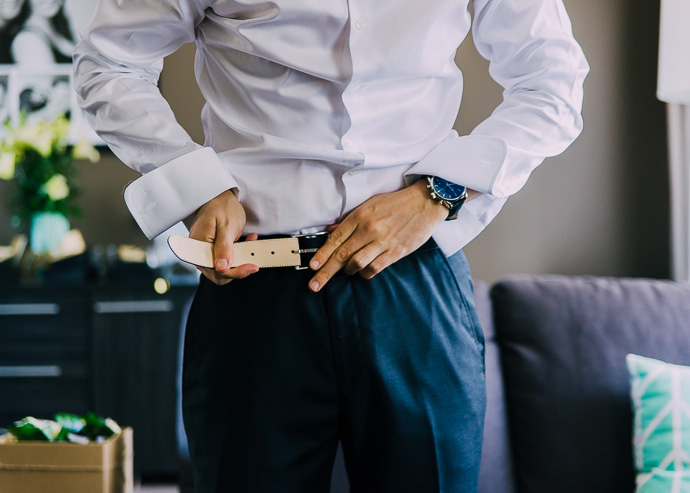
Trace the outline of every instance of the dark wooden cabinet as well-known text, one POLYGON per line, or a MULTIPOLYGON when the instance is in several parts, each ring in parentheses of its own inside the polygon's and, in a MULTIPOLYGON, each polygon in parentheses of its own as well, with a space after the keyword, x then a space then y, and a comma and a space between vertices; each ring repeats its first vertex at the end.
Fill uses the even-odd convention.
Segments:
POLYGON ((122 425, 134 427, 135 471, 145 477, 175 476, 178 468, 176 428, 178 353, 179 336, 184 306, 193 294, 195 286, 174 287, 164 294, 157 294, 152 286, 132 285, 0 288, 0 427, 28 415, 49 419, 58 411, 82 413, 90 411, 113 418, 122 425))
POLYGON ((120 423, 134 428, 136 461, 135 466, 142 474, 158 476, 174 474, 178 467, 176 435, 176 404, 177 394, 176 379, 178 368, 178 345, 183 305, 191 294, 188 290, 173 289, 163 296, 147 290, 131 290, 126 292, 98 291, 93 296, 93 348, 94 366, 93 391, 95 411, 100 414, 107 414, 120 423))
POLYGON ((68 410, 80 413, 87 411, 93 399, 90 392, 89 331, 88 301, 83 294, 54 289, 37 290, 33 289, 7 289, 0 293, 0 424, 6 425, 24 416, 49 417, 56 412, 68 410))

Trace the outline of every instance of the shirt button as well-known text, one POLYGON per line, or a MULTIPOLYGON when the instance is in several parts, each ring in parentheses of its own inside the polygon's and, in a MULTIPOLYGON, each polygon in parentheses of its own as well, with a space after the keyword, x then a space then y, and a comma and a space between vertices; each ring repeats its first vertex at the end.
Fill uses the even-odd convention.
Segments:
POLYGON ((365 22, 363 19, 358 19, 355 23, 355 27, 359 30, 363 29, 365 22))
POLYGON ((359 146, 358 143, 354 142, 353 142, 349 144, 348 147, 351 151, 355 151, 355 152, 359 150, 359 146))
POLYGON ((354 176, 358 174, 360 172, 356 170, 352 170, 347 173, 350 176, 354 176))

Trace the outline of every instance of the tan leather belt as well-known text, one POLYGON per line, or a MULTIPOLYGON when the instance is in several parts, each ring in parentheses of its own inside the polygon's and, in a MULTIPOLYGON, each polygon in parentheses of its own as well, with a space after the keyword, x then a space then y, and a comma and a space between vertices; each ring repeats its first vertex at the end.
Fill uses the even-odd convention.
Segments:
MULTIPOLYGON (((312 256, 325 242, 329 233, 321 232, 311 234, 275 237, 258 240, 233 243, 234 259, 232 267, 250 263, 262 268, 269 267, 294 267, 298 269, 306 269, 312 256)), ((171 235, 168 239, 168 244, 175 255, 181 260, 200 267, 213 268, 214 264, 213 251, 213 244, 177 235, 171 235)))

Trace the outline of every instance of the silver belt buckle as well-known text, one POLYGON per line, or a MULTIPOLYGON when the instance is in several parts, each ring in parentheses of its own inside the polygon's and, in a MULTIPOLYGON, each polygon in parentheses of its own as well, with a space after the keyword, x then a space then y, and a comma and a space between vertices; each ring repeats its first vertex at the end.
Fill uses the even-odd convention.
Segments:
MULTIPOLYGON (((299 239, 304 238, 310 238, 317 237, 325 235, 327 236, 330 234, 326 231, 321 232, 311 233, 305 234, 293 235, 290 237, 299 239)), ((308 248, 304 249, 300 249, 296 252, 300 254, 314 253, 319 250, 317 248, 308 248)), ((295 270, 305 270, 309 268, 308 266, 303 267, 300 265, 298 266, 294 266, 295 270)))

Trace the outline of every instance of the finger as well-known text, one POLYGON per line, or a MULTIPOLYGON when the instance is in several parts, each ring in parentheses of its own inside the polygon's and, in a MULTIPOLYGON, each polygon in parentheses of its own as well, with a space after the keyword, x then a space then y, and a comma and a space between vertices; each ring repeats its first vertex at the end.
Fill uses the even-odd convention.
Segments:
POLYGON ((380 255, 381 249, 373 243, 371 243, 354 254, 344 267, 343 270, 347 275, 352 275, 363 270, 376 258, 380 255))
POLYGON ((260 270, 258 266, 254 264, 244 264, 228 270, 224 275, 232 279, 242 279, 248 277, 248 276, 257 272, 260 270))
POLYGON ((365 267, 359 272, 360 276, 366 279, 370 279, 400 259, 403 256, 393 255, 389 250, 374 259, 365 267))
POLYGON ((224 285, 233 280, 243 279, 259 271, 259 267, 253 264, 244 264, 242 265, 228 270, 222 273, 220 273, 213 269, 197 267, 204 276, 212 282, 218 285, 224 285))
MULTIPOLYGON (((259 267, 253 264, 245 264, 235 267, 230 267, 224 270, 220 271, 217 269, 210 269, 198 268, 208 279, 218 285, 224 285, 235 279, 243 279, 254 273, 258 272, 259 267)), ((258 234, 252 233, 246 236, 246 241, 254 241, 258 239, 258 234)))
POLYGON ((197 267, 197 268, 202 274, 205 277, 210 281, 217 285, 221 286, 226 284, 232 281, 232 279, 223 276, 218 274, 214 269, 212 269, 197 267))
POLYGON ((233 244, 238 236, 238 232, 224 224, 217 224, 216 229, 216 234, 214 242, 214 266, 216 271, 220 273, 227 272, 231 267, 234 259, 233 250, 233 244))
POLYGON ((317 292, 340 270, 349 262, 351 257, 367 245, 361 245, 351 239, 339 246, 322 267, 318 271, 309 283, 309 287, 313 292, 317 292))
POLYGON ((336 250, 349 239, 356 229, 356 222, 351 222, 345 221, 331 231, 325 243, 314 255, 310 263, 310 268, 316 270, 326 263, 336 250))

